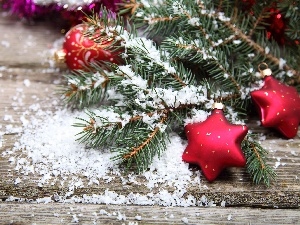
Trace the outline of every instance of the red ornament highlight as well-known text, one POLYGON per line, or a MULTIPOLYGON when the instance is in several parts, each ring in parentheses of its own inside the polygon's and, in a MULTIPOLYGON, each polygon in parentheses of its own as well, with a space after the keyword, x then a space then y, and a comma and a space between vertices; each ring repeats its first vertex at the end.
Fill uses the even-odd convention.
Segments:
POLYGON ((88 37, 84 36, 85 31, 88 29, 88 26, 83 24, 79 24, 67 32, 63 45, 63 49, 57 52, 55 56, 56 60, 61 62, 65 62, 69 69, 72 70, 84 69, 89 67, 90 63, 97 61, 106 61, 114 63, 119 63, 119 58, 117 52, 111 52, 105 49, 112 43, 108 40, 101 43, 97 43, 92 40, 88 37))
POLYGON ((244 167, 246 163, 245 157, 240 147, 242 142, 248 131, 247 127, 243 125, 235 125, 228 122, 224 115, 223 110, 215 108, 209 117, 203 122, 185 125, 185 132, 188 139, 188 144, 182 156, 183 161, 200 166, 203 173, 207 180, 211 182, 215 180, 224 168, 229 167, 244 167))
POLYGON ((252 100, 259 112, 262 126, 267 127, 274 128, 277 130, 287 138, 294 138, 297 134, 298 128, 300 121, 300 97, 296 89, 296 88, 283 84, 274 78, 271 73, 270 69, 268 69, 261 72, 269 71, 268 74, 265 74, 263 87, 259 90, 253 91, 251 94, 252 100))

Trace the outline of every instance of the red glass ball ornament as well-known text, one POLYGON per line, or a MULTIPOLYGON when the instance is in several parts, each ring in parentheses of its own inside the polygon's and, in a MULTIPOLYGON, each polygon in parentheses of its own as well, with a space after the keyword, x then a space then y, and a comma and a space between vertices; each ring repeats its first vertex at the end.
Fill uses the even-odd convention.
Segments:
POLYGON ((63 49, 58 51, 55 55, 56 61, 65 62, 67 66, 70 70, 77 70, 79 69, 83 70, 89 67, 90 63, 97 61, 107 61, 113 63, 119 63, 119 59, 118 52, 111 52, 106 49, 112 42, 108 40, 101 43, 97 43, 88 37, 84 35, 85 32, 88 28, 88 26, 84 24, 80 24, 70 29, 66 34, 65 39, 63 45, 63 49))
POLYGON ((258 90, 254 91, 250 93, 252 100, 259 112, 262 126, 274 128, 284 135, 287 138, 294 138, 297 134, 298 128, 300 121, 300 97, 296 89, 296 88, 283 84, 274 78, 270 69, 267 69, 262 71, 264 78, 264 84, 262 88, 258 90))
POLYGON ((207 180, 211 182, 216 179, 223 169, 227 167, 244 167, 246 163, 246 160, 240 146, 248 131, 247 127, 243 125, 235 125, 228 122, 224 115, 223 110, 219 108, 215 108, 207 119, 203 122, 191 124, 187 124, 185 127, 185 132, 188 140, 188 144, 182 156, 183 161, 200 166, 203 173, 207 180))
POLYGON ((267 23, 269 24, 267 28, 267 38, 269 39, 273 38, 276 42, 282 45, 286 44, 286 39, 285 34, 287 23, 286 19, 283 16, 278 9, 274 8, 272 8, 268 11, 270 11, 270 18, 267 19, 267 23))

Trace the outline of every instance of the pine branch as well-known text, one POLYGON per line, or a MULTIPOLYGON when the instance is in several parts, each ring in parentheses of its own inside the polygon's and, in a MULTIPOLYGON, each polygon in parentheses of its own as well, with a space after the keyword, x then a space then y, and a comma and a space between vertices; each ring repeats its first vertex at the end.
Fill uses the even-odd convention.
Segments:
MULTIPOLYGON (((137 37, 133 28, 132 33, 123 28, 124 24, 118 19, 114 23, 113 19, 92 17, 86 22, 90 28, 86 34, 97 42, 110 41, 114 44, 109 46, 110 50, 123 49, 121 56, 124 60, 124 65, 118 65, 100 62, 93 65, 89 71, 78 71, 72 76, 68 76, 69 85, 65 91, 66 100, 70 103, 79 107, 90 106, 105 98, 114 103, 109 107, 103 107, 99 110, 87 110, 87 119, 79 118, 79 122, 74 125, 82 128, 78 141, 92 147, 103 148, 108 146, 114 154, 114 159, 123 162, 129 167, 135 166, 139 172, 147 169, 155 155, 159 155, 165 150, 169 132, 182 127, 185 118, 193 117, 196 111, 209 111, 213 102, 219 100, 225 101, 228 105, 227 110, 229 118, 234 122, 239 120, 238 113, 246 109, 249 102, 249 94, 253 80, 253 65, 260 63, 263 58, 267 58, 272 67, 276 65, 291 71, 279 57, 281 53, 275 47, 272 53, 267 53, 266 48, 273 44, 265 40, 265 34, 258 29, 262 21, 251 20, 250 16, 243 18, 242 14, 236 10, 232 13, 232 1, 224 0, 218 2, 218 10, 214 10, 217 1, 198 2, 198 6, 194 1, 174 1, 168 0, 159 7, 147 6, 133 8, 137 15, 144 15, 135 21, 147 22, 149 33, 168 35, 159 47, 152 41, 141 37, 137 37), (255 40, 250 37, 249 32, 255 36, 255 40), (188 67, 192 66, 195 71, 188 67), (216 83, 214 88, 212 82, 216 83)), ((271 180, 275 178, 275 174, 267 163, 266 151, 256 142, 249 137, 242 144, 247 160, 247 169, 253 179, 253 183, 264 183, 270 186, 271 180)), ((261 13, 261 19, 265 13, 261 13)))
POLYGON ((128 1, 124 0, 123 2, 119 4, 120 6, 119 14, 123 16, 126 15, 130 12, 131 15, 135 15, 134 14, 138 8, 144 7, 143 6, 143 4, 138 2, 135 0, 130 0, 128 1))
POLYGON ((256 19, 252 25, 252 26, 248 35, 249 37, 253 37, 253 36, 257 29, 261 29, 263 28, 258 26, 263 25, 264 25, 264 21, 268 18, 269 18, 270 14, 267 7, 270 7, 268 6, 264 7, 259 7, 260 9, 258 15, 256 15, 256 19))
MULTIPOLYGON (((141 9, 136 12, 144 16, 142 17, 137 17, 136 22, 139 23, 143 20, 144 24, 148 24, 147 28, 147 32, 151 35, 159 34, 167 37, 171 35, 176 37, 168 39, 165 43, 171 39, 174 40, 178 40, 178 37, 187 37, 186 39, 192 40, 198 37, 196 36, 192 38, 185 35, 190 34, 197 34, 195 28, 197 28, 202 34, 201 38, 202 42, 201 48, 207 49, 212 46, 214 42, 210 39, 214 37, 217 41, 220 37, 222 41, 230 42, 224 39, 224 35, 228 37, 233 36, 232 41, 236 40, 240 40, 246 45, 240 50, 244 50, 248 53, 258 54, 261 57, 255 57, 256 61, 251 63, 256 66, 265 59, 275 72, 276 71, 273 67, 276 67, 282 69, 287 73, 293 76, 289 82, 292 83, 296 83, 300 80, 300 76, 299 72, 279 57, 271 53, 277 51, 276 44, 272 43, 273 48, 269 48, 266 44, 266 38, 264 34, 263 39, 265 41, 259 43, 252 39, 253 32, 257 33, 260 31, 253 28, 259 24, 264 24, 259 20, 268 16, 268 13, 261 9, 261 4, 256 4, 260 10, 261 14, 258 19, 251 17, 254 22, 254 27, 250 28, 248 27, 250 23, 249 19, 250 17, 241 12, 239 14, 237 23, 235 17, 231 18, 225 16, 220 12, 213 9, 209 3, 202 4, 197 8, 196 4, 188 1, 178 2, 178 10, 174 12, 174 1, 166 1, 166 4, 161 6, 159 9, 154 7, 151 9, 141 9), (211 29, 211 20, 217 21, 218 26, 227 31, 222 33, 218 30, 211 29), (176 31, 170 31, 170 27, 174 27, 176 23, 176 31), (272 51, 266 51, 266 48, 270 49, 272 51), (180 30, 180 34, 176 33, 180 30), (219 36, 223 33, 223 37, 219 36), (193 23, 193 27, 192 25, 188 23, 193 23)), ((188 54, 186 54, 186 60, 192 61, 197 59, 196 57, 190 58, 188 54)), ((171 52, 174 52, 175 46, 172 50, 171 52)), ((269 5, 265 4, 266 8, 269 5)), ((296 65, 296 62, 291 63, 296 65)), ((229 3, 227 7, 231 6, 229 3)))
POLYGON ((120 76, 116 76, 109 71, 113 66, 113 64, 101 62, 90 64, 90 68, 87 68, 85 71, 81 70, 72 71, 72 74, 68 75, 64 75, 67 81, 67 86, 61 86, 60 91, 66 104, 72 107, 81 109, 92 105, 101 103, 106 97, 106 89, 123 79, 124 78, 120 76))
MULTIPOLYGON (((128 159, 134 157, 139 154, 139 152, 149 144, 155 137, 160 130, 160 128, 159 127, 155 127, 154 129, 142 143, 138 146, 134 148, 127 154, 123 155, 123 158, 127 160, 128 159)), ((161 122, 160 120, 159 124, 164 124, 166 117, 162 117, 161 122)))
MULTIPOLYGON (((231 30, 238 35, 239 39, 240 38, 247 43, 248 43, 248 45, 254 48, 261 56, 265 58, 273 64, 274 64, 278 67, 280 67, 280 65, 282 62, 279 58, 270 53, 266 53, 265 48, 261 45, 260 45, 249 37, 249 36, 246 35, 240 30, 235 26, 229 22, 225 22, 224 24, 231 30)), ((293 69, 288 65, 284 63, 283 68, 285 71, 289 71, 292 75, 293 74, 295 80, 298 80, 300 76, 300 72, 293 69)))
POLYGON ((127 168, 135 166, 137 171, 141 172, 147 169, 151 163, 155 155, 160 155, 166 148, 166 140, 168 140, 167 132, 161 132, 160 127, 150 128, 147 124, 140 122, 130 123, 131 128, 129 133, 128 133, 121 140, 116 142, 116 147, 111 150, 116 153, 116 156, 111 159, 115 160, 119 160, 126 164, 127 168))
POLYGON ((248 135, 246 139, 242 142, 242 148, 246 157, 247 163, 246 161, 247 170, 250 175, 252 178, 254 183, 257 184, 263 183, 267 186, 270 186, 271 182, 276 179, 276 174, 270 165, 267 164, 267 151, 257 142, 252 139, 251 135, 248 135))
POLYGON ((152 41, 129 34, 126 30, 116 27, 103 27, 97 18, 94 22, 91 17, 88 22, 94 29, 88 29, 91 33, 87 34, 93 37, 96 35, 91 31, 98 33, 99 29, 108 30, 115 33, 111 36, 116 40, 112 42, 119 44, 113 45, 116 48, 122 47, 124 51, 123 54, 128 64, 131 63, 131 66, 118 66, 113 64, 102 62, 91 64, 90 69, 86 71, 75 71, 73 75, 66 76, 69 84, 63 91, 66 102, 70 105, 82 108, 99 102, 107 96, 106 92, 109 87, 114 87, 123 95, 130 99, 137 94, 135 85, 123 85, 126 83, 138 82, 138 81, 146 83, 151 87, 157 87, 166 88, 171 87, 179 90, 183 87, 194 83, 193 75, 180 64, 170 63, 169 59, 158 49, 152 41), (137 73, 140 78, 130 76, 137 73), (125 74, 123 70, 126 70, 125 74))
MULTIPOLYGON (((86 90, 93 90, 95 81, 92 78, 95 71, 102 76, 103 83, 98 82, 100 86, 105 87, 104 93, 108 100, 115 102, 115 105, 99 111, 88 111, 87 114, 88 119, 77 118, 81 121, 74 125, 83 128, 82 132, 78 134, 79 136, 78 141, 92 147, 102 148, 109 146, 116 155, 113 159, 120 160, 129 166, 136 165, 138 171, 142 171, 146 169, 152 161, 153 157, 158 154, 166 148, 165 143, 168 133, 166 129, 168 125, 177 120, 176 116, 180 115, 185 116, 189 112, 188 108, 194 105, 204 104, 208 99, 202 95, 205 91, 205 87, 199 86, 194 86, 195 83, 193 74, 180 63, 171 63, 166 55, 158 49, 152 41, 130 35, 125 30, 110 28, 110 30, 116 31, 114 36, 124 48, 124 54, 126 58, 127 65, 120 65, 99 63, 91 65, 91 71, 81 72, 80 78, 74 76, 70 77, 69 82, 73 84, 79 83, 78 87, 70 86, 72 93, 75 92, 80 97, 74 98, 74 102, 81 98, 86 100, 83 96, 88 94, 88 92, 77 91, 82 83, 91 85, 85 85, 86 90), (112 87, 115 94, 111 96, 108 92, 112 87), (81 81, 76 83, 77 78, 81 81), (193 93, 192 97, 189 93, 193 93)), ((98 29, 96 23, 90 21, 96 32, 98 29)), ((70 93, 69 89, 66 93, 70 93)))
POLYGON ((299 24, 300 14, 299 10, 300 4, 300 0, 286 0, 284 1, 279 1, 277 2, 277 6, 280 11, 288 20, 286 21, 287 25, 287 30, 286 35, 292 40, 299 41, 300 39, 300 28, 299 24))
MULTIPOLYGON (((213 51, 208 51, 199 47, 200 43, 198 44, 194 43, 190 44, 185 42, 186 40, 181 41, 179 37, 177 37, 170 39, 166 39, 163 43, 163 47, 171 52, 171 49, 177 48, 177 51, 171 53, 171 57, 179 59, 186 59, 189 55, 189 59, 194 61, 198 64, 202 63, 202 66, 207 68, 207 72, 212 74, 211 77, 215 74, 222 75, 216 78, 230 80, 230 84, 227 84, 228 89, 235 89, 237 93, 241 89, 240 85, 228 69, 224 67, 222 63, 220 63, 220 59, 222 56, 218 57, 213 51), (224 78, 224 74, 227 74, 224 78)), ((211 47, 213 47, 216 45, 210 41, 211 47)))

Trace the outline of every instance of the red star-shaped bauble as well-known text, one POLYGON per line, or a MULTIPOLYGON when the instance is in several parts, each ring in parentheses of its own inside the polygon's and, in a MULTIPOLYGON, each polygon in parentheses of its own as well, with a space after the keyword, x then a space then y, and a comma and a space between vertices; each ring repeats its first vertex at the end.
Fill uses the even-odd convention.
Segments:
POLYGON ((211 182, 216 179, 223 169, 227 167, 244 167, 246 163, 245 157, 241 149, 241 144, 249 129, 243 125, 235 125, 228 122, 224 115, 223 110, 215 108, 207 119, 203 122, 191 124, 187 124, 185 127, 185 132, 188 140, 188 144, 182 156, 183 161, 200 166, 203 173, 207 180, 211 182))
POLYGON ((277 80, 271 76, 264 76, 264 84, 262 88, 251 93, 252 100, 258 109, 260 116, 261 120, 261 124, 265 127, 269 127, 274 128, 281 132, 285 137, 290 138, 295 137, 297 133, 300 120, 300 97, 296 89, 296 88, 282 84, 277 80))

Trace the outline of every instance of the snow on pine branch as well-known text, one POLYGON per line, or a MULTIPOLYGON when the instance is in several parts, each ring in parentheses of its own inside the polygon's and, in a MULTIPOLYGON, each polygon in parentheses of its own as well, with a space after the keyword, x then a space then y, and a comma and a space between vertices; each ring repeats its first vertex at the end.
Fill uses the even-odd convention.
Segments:
POLYGON ((163 66, 168 73, 174 73, 176 72, 175 68, 171 66, 169 62, 164 60, 161 55, 169 56, 167 52, 163 52, 159 49, 158 49, 153 41, 149 39, 147 39, 143 37, 135 37, 131 35, 126 31, 124 30, 122 34, 120 34, 120 38, 123 40, 121 44, 125 48, 124 52, 125 56, 126 54, 129 50, 136 53, 140 53, 138 55, 142 56, 149 59, 151 61, 151 65, 153 63, 163 66))
MULTIPOLYGON (((110 26, 109 28, 103 29, 106 32, 116 32, 115 40, 119 42, 124 49, 121 56, 126 59, 141 64, 142 66, 150 71, 152 67, 154 70, 158 66, 162 68, 161 74, 164 74, 164 77, 168 78, 168 83, 173 75, 174 81, 184 86, 188 84, 191 78, 185 73, 178 74, 178 69, 171 65, 171 64, 168 60, 168 52, 163 52, 159 49, 157 47, 153 41, 142 37, 136 37, 130 34, 119 25, 114 27, 110 26)), ((97 72, 92 74, 84 74, 87 76, 79 76, 81 77, 73 76, 68 77, 68 83, 73 85, 72 90, 74 89, 74 85, 76 86, 76 90, 84 90, 86 91, 97 88, 101 86, 105 87, 108 80, 113 77, 113 73, 103 70, 102 73, 97 72)), ((147 84, 148 80, 137 74, 134 70, 131 65, 114 65, 114 69, 115 75, 121 76, 125 79, 121 80, 121 85, 126 86, 130 85, 135 89, 147 89, 147 84)))
POLYGON ((174 90, 170 88, 166 89, 167 88, 155 88, 147 90, 146 94, 143 92, 139 92, 138 97, 136 101, 140 106, 146 109, 148 107, 152 107, 160 109, 169 108, 175 109, 183 105, 198 105, 207 101, 206 93, 207 91, 205 87, 201 86, 196 86, 190 85, 192 86, 186 86, 179 90, 174 90))

